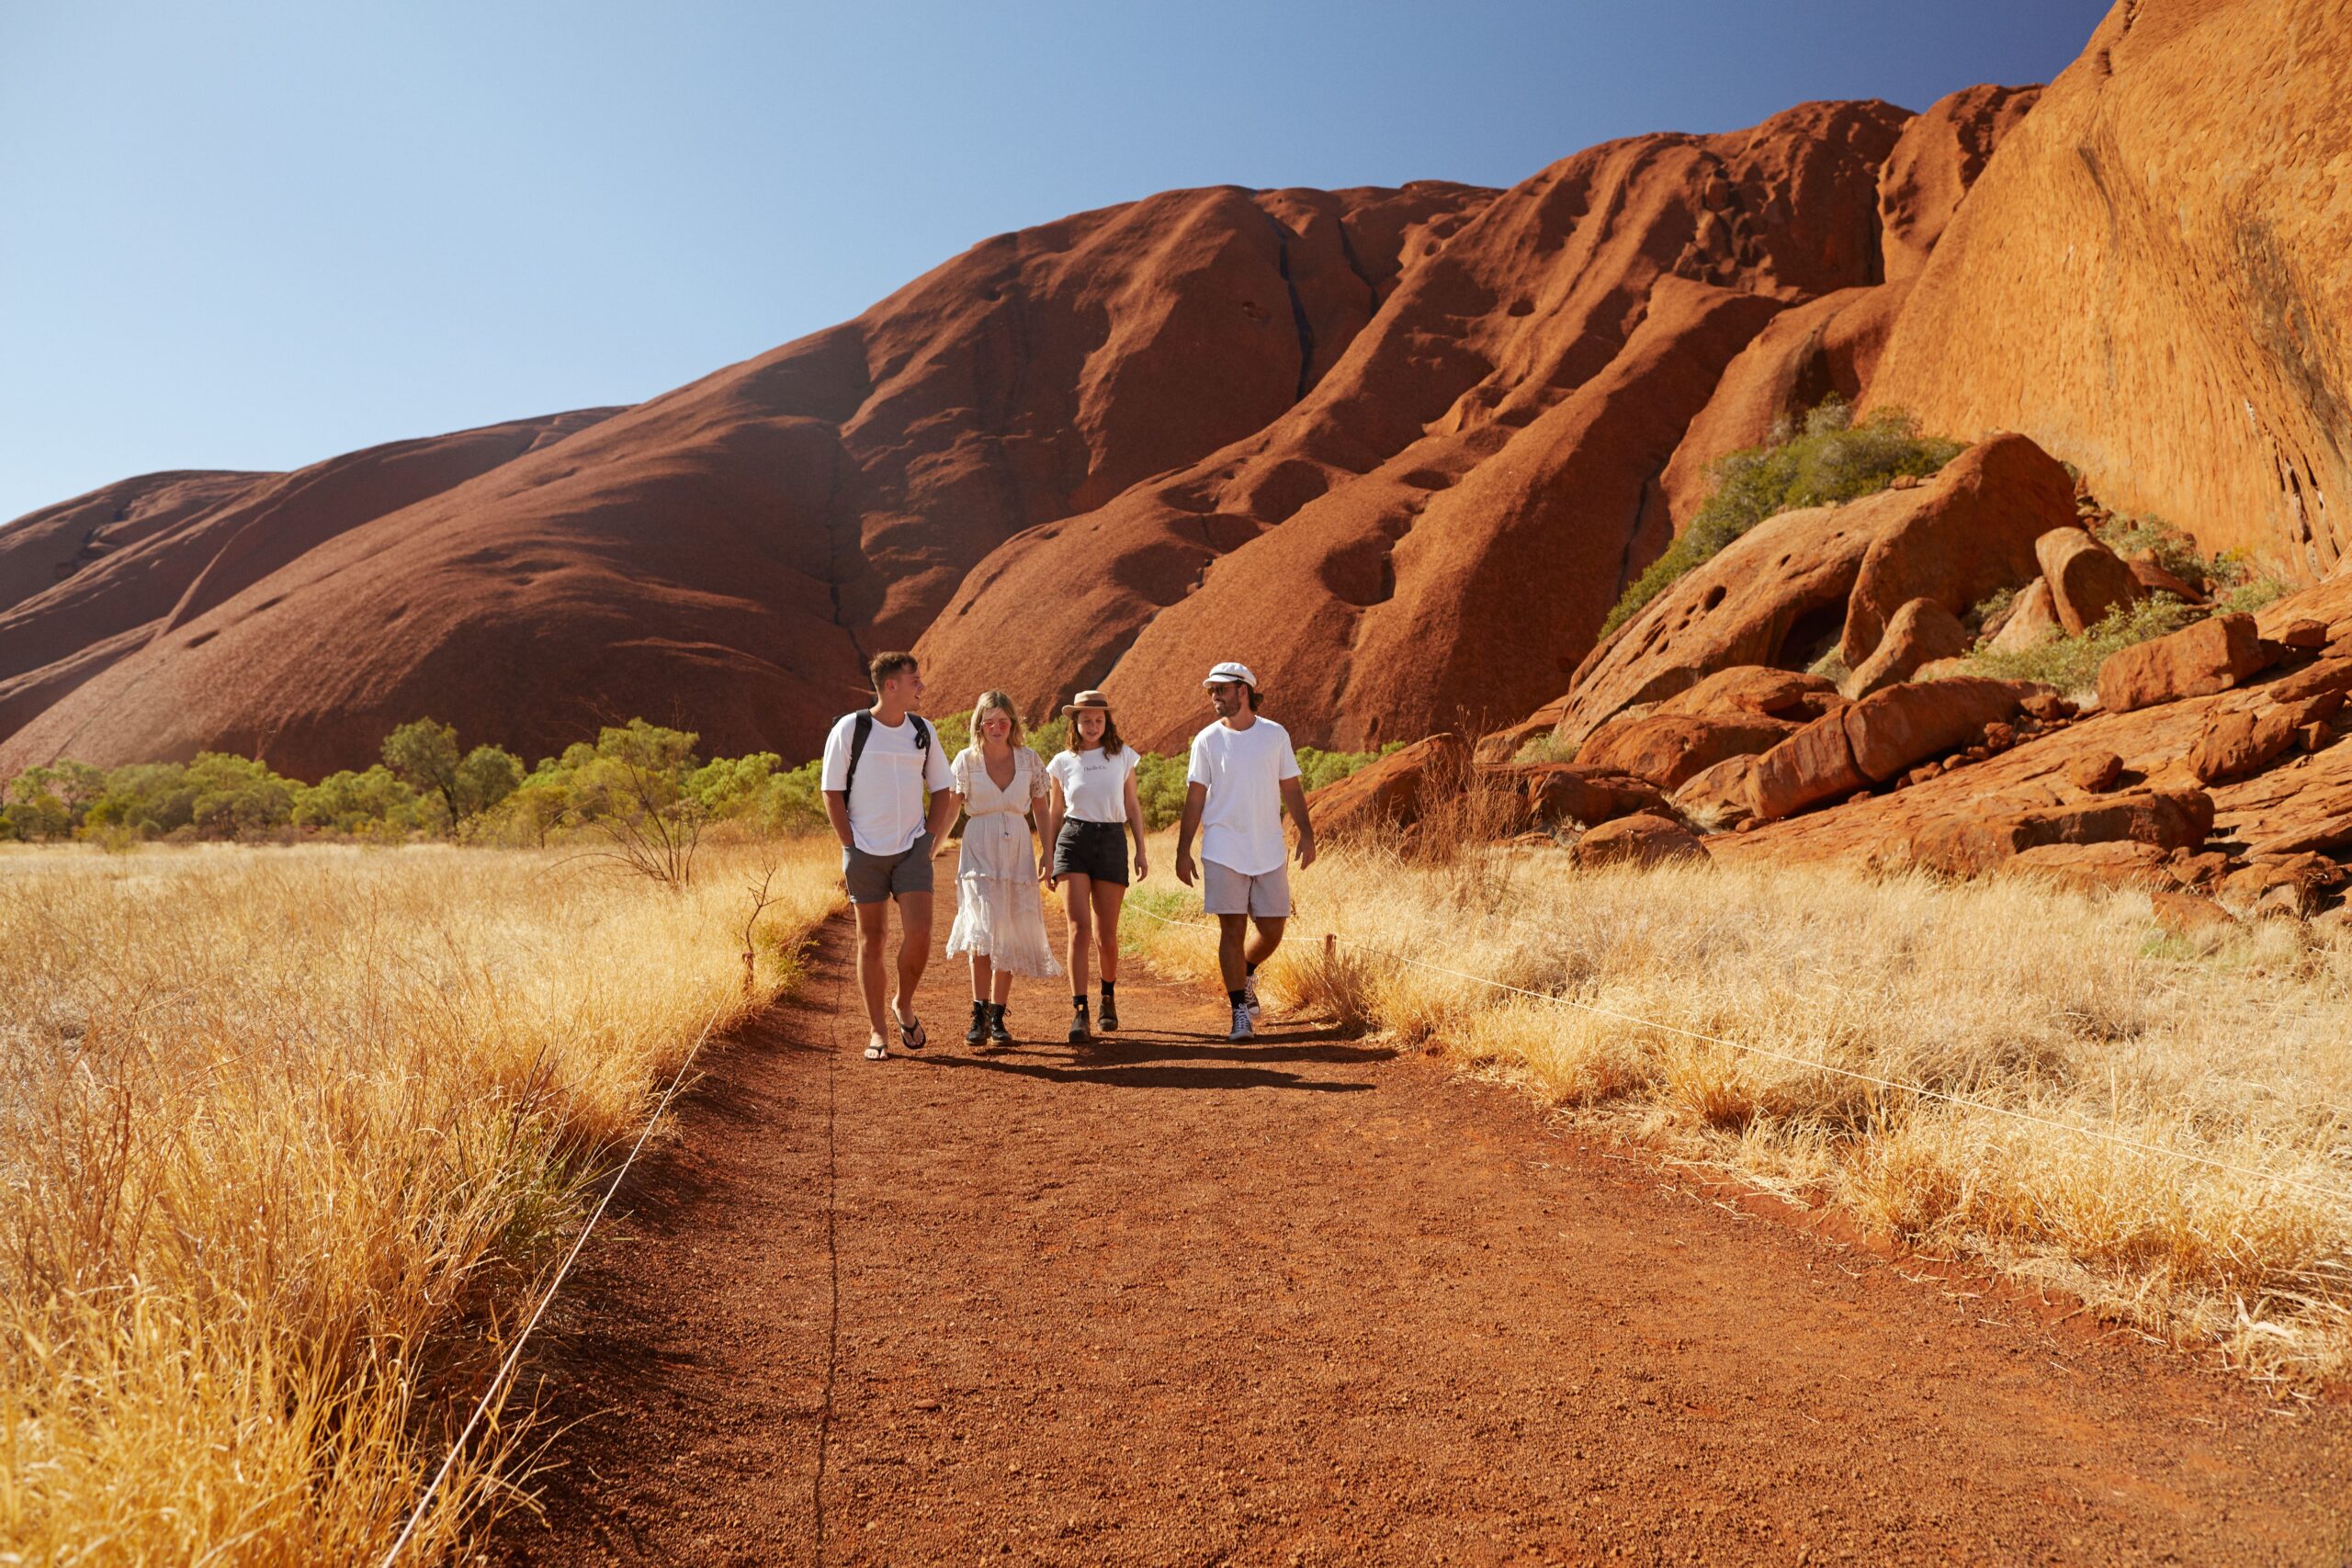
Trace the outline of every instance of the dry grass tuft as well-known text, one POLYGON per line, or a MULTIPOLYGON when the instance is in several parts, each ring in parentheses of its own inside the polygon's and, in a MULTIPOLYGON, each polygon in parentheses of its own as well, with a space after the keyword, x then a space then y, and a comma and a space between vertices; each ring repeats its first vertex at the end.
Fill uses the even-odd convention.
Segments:
MULTIPOLYGON (((2352 939, 2335 930, 2267 920, 2202 957, 2164 940, 2143 896, 2089 898, 2021 884, 1874 878, 1839 869, 1704 866, 1576 874, 1556 854, 1489 847, 1400 854, 1394 846, 1334 850, 1298 880, 1295 934, 1264 976, 1270 989, 1297 1008, 1332 1010, 1510 1077, 1561 1110, 1814 1203, 1839 1205, 1874 1231, 1944 1255, 1973 1257, 2079 1294, 2103 1312, 2185 1343, 2212 1345, 2261 1378, 2315 1379, 2352 1373, 2352 1205, 2329 1198, 2352 1185, 2352 939), (1824 1064, 2307 1183, 2296 1188, 1858 1081, 1811 1064, 1824 1064), (1588 1011, 1412 966, 1398 954, 1608 1010, 1588 1011), (1780 1061, 1611 1016, 1611 1012, 1780 1053, 1780 1061), (1320 933, 1342 938, 1327 958, 1320 933)), ((1214 968, 1214 942, 1198 931, 1154 928, 1138 940, 1148 957, 1189 974, 1214 968)))
MULTIPOLYGON (((58 849, 0 857, 0 1561, 359 1562, 382 1555, 557 1249, 582 1219, 582 1196, 714 1012, 722 1025, 794 977, 801 941, 833 904, 831 857, 816 845, 724 852, 687 890, 566 869, 554 854, 422 848, 147 851, 117 857, 58 849), (760 925, 763 974, 747 994, 740 942, 759 865, 781 855, 790 889, 760 925)), ((512 1419, 452 1483, 421 1530, 416 1561, 442 1556, 512 1500, 494 1477, 519 1436, 512 1419)))

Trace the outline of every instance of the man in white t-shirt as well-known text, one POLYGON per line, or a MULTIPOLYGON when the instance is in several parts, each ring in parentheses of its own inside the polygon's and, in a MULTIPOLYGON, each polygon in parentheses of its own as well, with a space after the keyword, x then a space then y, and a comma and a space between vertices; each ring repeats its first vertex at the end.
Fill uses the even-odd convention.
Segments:
POLYGON ((859 977, 871 1029, 865 1057, 879 1061, 888 1055, 884 1012, 888 905, 898 902, 901 934, 891 1013, 903 1046, 919 1052, 928 1037, 913 1012, 913 998, 927 963, 933 915, 932 850, 956 813, 952 769, 930 725, 909 710, 924 691, 916 659, 910 653, 891 652, 876 656, 869 666, 876 699, 872 707, 842 717, 830 731, 821 758, 820 783, 829 819, 843 852, 843 877, 856 922, 859 977))
POLYGON ((1202 834, 1204 908, 1220 920, 1220 964, 1231 1009, 1231 1040, 1249 1040, 1259 1008, 1253 976, 1281 942, 1291 903, 1281 811, 1286 805, 1298 829, 1297 863, 1302 871, 1313 863, 1317 852, 1296 758, 1285 729, 1258 714, 1257 677, 1243 664, 1228 661, 1216 664, 1204 682, 1219 718, 1192 741, 1187 795, 1180 827, 1175 865, 1178 877, 1188 887, 1195 883, 1192 842, 1202 834))

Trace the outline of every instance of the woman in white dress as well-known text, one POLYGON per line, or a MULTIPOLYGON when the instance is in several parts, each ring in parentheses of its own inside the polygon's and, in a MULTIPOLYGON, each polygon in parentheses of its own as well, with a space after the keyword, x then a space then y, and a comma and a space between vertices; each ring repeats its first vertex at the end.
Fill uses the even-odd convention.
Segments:
POLYGON ((1051 976, 1062 973, 1050 950, 1038 884, 1047 872, 1046 839, 1041 834, 1034 848, 1029 813, 1048 799, 1048 777, 1044 761, 1022 741, 1022 728, 1007 693, 989 690, 979 697, 970 718, 971 743, 953 760, 952 770, 966 818, 956 877, 957 910, 946 947, 947 954, 968 953, 974 1000, 967 1043, 1011 1045, 1005 1011, 1013 976, 1051 976))
POLYGON ((1121 739, 1102 692, 1080 691, 1062 711, 1070 721, 1069 745, 1046 764, 1053 792, 1047 817, 1054 850, 1048 882, 1063 890, 1069 926, 1068 956, 1073 989, 1073 1020, 1067 1037, 1072 1043, 1087 1041, 1091 1034, 1086 990, 1090 956, 1100 963, 1102 1029, 1118 1028, 1115 994, 1122 904, 1130 880, 1127 837, 1134 837, 1133 877, 1148 875, 1148 850, 1135 775, 1139 758, 1121 739))

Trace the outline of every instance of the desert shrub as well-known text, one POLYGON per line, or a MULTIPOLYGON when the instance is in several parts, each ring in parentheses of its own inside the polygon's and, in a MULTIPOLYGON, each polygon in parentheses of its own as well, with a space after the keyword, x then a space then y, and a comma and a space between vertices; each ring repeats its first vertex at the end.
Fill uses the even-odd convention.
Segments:
POLYGON ((1057 715, 1048 720, 1031 728, 1028 734, 1028 744, 1041 756, 1048 759, 1069 745, 1070 721, 1065 716, 1057 715))
POLYGON ((2116 605, 2081 636, 2060 636, 2022 650, 2002 652, 1982 648, 1966 657, 1966 673, 1997 678, 2042 682, 2065 692, 2077 694, 2096 689, 2098 668, 2106 658, 2123 648, 2176 631, 2198 617, 2199 612, 2169 594, 2159 593, 2132 604, 2116 605))
POLYGON ((2252 614, 2283 596, 2291 590, 2291 585, 2278 577, 2253 576, 2216 595, 2213 604, 2213 614, 2252 614))
POLYGON ((1766 518, 1790 510, 1844 502, 1883 490, 1898 475, 1930 476, 1965 448, 1960 442, 1918 434, 1909 413, 1883 408, 1857 424, 1849 405, 1834 395, 1797 421, 1780 421, 1766 446, 1730 453, 1713 464, 1714 490, 1674 543, 1629 586, 1601 625, 1600 636, 1607 637, 1683 574, 1704 562, 1766 518))
POLYGON ((1555 733, 1546 733, 1533 738, 1524 743, 1513 756, 1512 761, 1521 763, 1574 762, 1581 746, 1577 742, 1561 740, 1555 733))
POLYGON ((296 790, 290 818, 297 827, 364 838, 398 838, 426 831, 434 819, 414 790, 379 762, 363 772, 343 771, 296 790))
POLYGON ((1139 756, 1136 775, 1138 797, 1148 827, 1157 831, 1180 820, 1187 795, 1189 758, 1145 752, 1139 756))
POLYGON ((1302 784, 1310 791, 1338 781, 1398 750, 1404 742, 1388 742, 1375 751, 1327 751, 1310 747, 1297 748, 1296 753, 1302 771, 1302 784))
POLYGON ((2230 567, 2218 570, 2197 550, 2194 538, 2154 514, 2141 516, 2120 514, 2093 530, 2096 536, 2119 557, 2146 556, 2158 566, 2195 586, 2217 574, 2235 582, 2240 568, 2234 559, 2230 567))

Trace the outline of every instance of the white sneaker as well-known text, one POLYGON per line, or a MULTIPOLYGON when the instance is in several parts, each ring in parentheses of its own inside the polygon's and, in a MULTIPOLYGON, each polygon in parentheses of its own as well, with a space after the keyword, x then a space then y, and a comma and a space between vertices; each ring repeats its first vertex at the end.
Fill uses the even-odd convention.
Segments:
POLYGON ((1250 1040, 1255 1036, 1250 1010, 1246 1004, 1238 1004, 1231 1007, 1231 1029, 1227 1040, 1237 1042, 1250 1040))
POLYGON ((1246 976, 1244 987, 1244 1005, 1253 1021, 1261 1013, 1261 1004, 1255 987, 1254 976, 1246 976))

